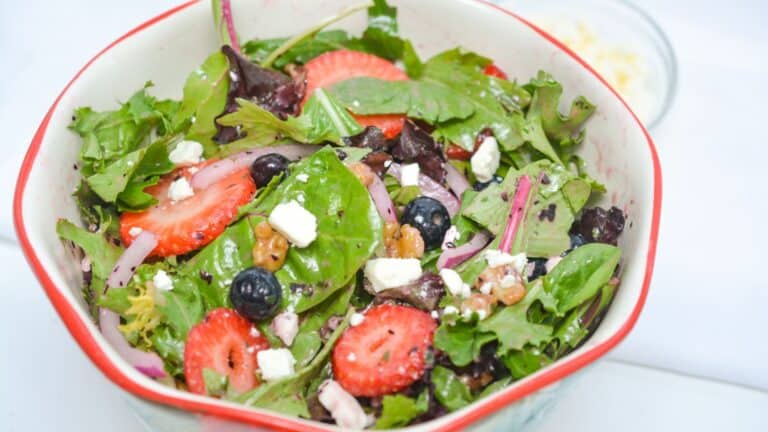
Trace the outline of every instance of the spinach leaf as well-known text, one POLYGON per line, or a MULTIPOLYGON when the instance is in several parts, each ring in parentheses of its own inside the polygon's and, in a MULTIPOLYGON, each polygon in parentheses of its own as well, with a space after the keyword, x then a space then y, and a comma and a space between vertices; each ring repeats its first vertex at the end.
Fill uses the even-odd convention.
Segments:
POLYGON ((429 393, 425 389, 415 400, 406 396, 400 394, 384 396, 382 402, 382 412, 376 422, 375 427, 378 429, 386 429, 407 426, 413 419, 426 412, 429 407, 429 393))
MULTIPOLYGON (((345 43, 351 39, 345 30, 329 30, 317 33, 313 38, 305 39, 298 43, 278 57, 273 64, 277 69, 282 69, 289 64, 304 64, 323 53, 345 48, 345 43)), ((243 52, 249 59, 255 63, 261 63, 274 51, 288 41, 288 38, 273 38, 275 39, 254 40, 246 42, 242 47, 243 52)))
POLYGON ((443 122, 454 119, 465 119, 475 112, 475 108, 471 101, 455 90, 441 83, 426 81, 388 81, 367 77, 359 77, 337 83, 328 91, 348 109, 357 114, 367 115, 372 114, 406 114, 410 117, 421 119, 430 123, 443 122))
POLYGON ((81 228, 64 219, 59 219, 56 226, 56 230, 59 237, 72 242, 82 249, 91 262, 91 266, 94 277, 105 280, 109 277, 116 262, 122 253, 123 249, 109 241, 105 238, 102 232, 91 232, 83 228, 81 228))
POLYGON ((310 362, 323 344, 319 331, 332 316, 343 316, 349 306, 351 297, 355 287, 354 281, 346 287, 334 293, 321 303, 307 313, 299 328, 298 332, 291 347, 291 351, 297 362, 297 367, 301 367, 310 362))
POLYGON ((168 100, 160 101, 148 94, 146 89, 153 84, 147 83, 144 88, 132 95, 118 110, 98 112, 86 107, 76 109, 69 128, 81 136, 83 141, 80 153, 82 163, 81 172, 86 177, 101 171, 104 167, 144 145, 153 130, 157 128, 160 135, 170 132, 171 117, 178 107, 176 102, 168 100))
POLYGON ((186 337, 193 326, 202 321, 205 315, 205 309, 200 291, 195 283, 188 278, 181 278, 174 281, 174 289, 164 293, 165 304, 158 307, 164 316, 164 320, 182 340, 186 340, 186 337))
POLYGON ((555 361, 551 358, 537 346, 530 345, 520 350, 513 350, 501 356, 501 360, 510 372, 511 376, 517 380, 531 374, 555 361))
POLYGON ((253 103, 243 99, 238 99, 239 109, 218 119, 218 123, 224 126, 241 127, 246 136, 228 145, 243 148, 261 146, 269 146, 285 138, 304 143, 319 144, 327 141, 344 146, 342 138, 354 135, 362 131, 362 128, 347 111, 322 89, 317 89, 304 107, 300 116, 296 117, 289 116, 283 121, 270 112, 253 103))
POLYGON ((224 110, 230 85, 229 70, 229 63, 226 56, 220 52, 216 52, 208 57, 200 67, 189 75, 185 83, 181 105, 173 120, 174 128, 182 128, 188 124, 186 139, 197 141, 203 145, 206 156, 212 156, 216 151, 218 146, 212 141, 217 132, 215 120, 224 110))
POLYGON ((434 335, 434 346, 448 355, 452 363, 460 367, 468 365, 478 356, 483 345, 497 338, 494 333, 484 333, 478 330, 476 323, 471 322, 459 321, 451 323, 444 319, 434 335))
POLYGON ((506 387, 512 383, 512 379, 510 377, 506 377, 492 383, 482 390, 475 398, 475 400, 479 400, 491 395, 496 392, 506 387))
POLYGON ((114 206, 105 202, 97 195, 93 192, 85 181, 81 180, 73 195, 75 201, 85 225, 91 227, 93 231, 97 230, 109 238, 119 238, 119 217, 114 206))
POLYGON ((238 397, 236 401, 245 405, 273 410, 284 414, 309 418, 309 414, 305 399, 305 391, 311 382, 326 364, 336 342, 348 325, 353 310, 351 309, 347 312, 344 320, 331 335, 323 348, 312 361, 302 369, 298 370, 294 375, 275 381, 264 383, 258 387, 238 397))
POLYGON ((434 394, 439 403, 450 411, 455 411, 471 403, 473 399, 469 389, 466 384, 459 380, 453 371, 441 366, 436 366, 431 373, 432 382, 434 386, 434 394))
POLYGON ((190 259, 182 264, 177 269, 177 278, 173 284, 178 284, 186 290, 187 284, 191 284, 189 291, 196 287, 205 303, 205 311, 220 307, 229 307, 229 291, 231 282, 239 272, 252 265, 252 251, 255 241, 253 229, 249 219, 245 218, 226 229, 221 235, 190 259))
POLYGON ((266 196, 256 211, 266 215, 278 204, 296 200, 317 218, 317 238, 309 246, 302 248, 290 247, 285 263, 275 275, 282 284, 285 304, 293 304, 297 313, 305 311, 320 303, 337 290, 350 282, 360 268, 381 243, 382 231, 382 221, 366 189, 349 170, 339 161, 335 151, 327 147, 298 163, 287 178, 270 195, 266 196), (293 285, 305 286, 300 293, 289 289, 293 285), (297 179, 298 175, 307 176, 306 182, 297 179))
POLYGON ((536 301, 541 301, 545 308, 552 310, 555 306, 554 300, 544 288, 540 280, 536 280, 528 289, 527 293, 523 300, 513 305, 499 308, 488 318, 478 323, 478 330, 482 332, 491 332, 495 334, 499 342, 499 355, 512 350, 520 350, 527 344, 535 345, 550 340, 553 331, 552 326, 533 323, 528 320, 528 309, 536 301))
POLYGON ((184 348, 185 344, 184 340, 177 335, 166 325, 162 325, 155 329, 150 339, 153 348, 163 360, 165 368, 172 376, 179 377, 183 377, 183 366, 184 348))
POLYGON ((539 125, 548 138, 561 146, 568 146, 580 143, 583 139, 584 133, 582 126, 597 108, 585 98, 580 96, 572 102, 569 115, 564 116, 559 112, 558 108, 563 90, 561 85, 548 73, 539 70, 537 76, 525 87, 534 94, 526 118, 531 124, 539 125))
POLYGON ((559 315, 562 315, 590 298, 594 297, 598 292, 611 278, 619 262, 621 255, 621 250, 614 246, 598 243, 591 243, 575 249, 567 255, 544 278, 544 289, 558 301, 556 309, 559 315))

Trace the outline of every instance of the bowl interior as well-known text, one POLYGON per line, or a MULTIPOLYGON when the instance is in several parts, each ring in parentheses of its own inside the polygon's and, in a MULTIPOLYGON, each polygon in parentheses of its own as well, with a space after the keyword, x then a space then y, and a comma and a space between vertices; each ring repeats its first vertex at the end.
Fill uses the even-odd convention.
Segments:
MULTIPOLYGON (((557 379, 595 359, 620 340, 630 328, 641 306, 655 238, 655 176, 653 151, 644 130, 621 101, 606 86, 574 58, 526 24, 488 4, 472 0, 426 0, 418 1, 392 1, 398 6, 402 34, 413 40, 422 58, 459 45, 493 58, 510 76, 524 82, 543 68, 564 84, 563 111, 576 95, 585 95, 599 107, 587 126, 587 137, 580 152, 589 165, 590 173, 607 186, 609 192, 601 198, 601 204, 617 205, 628 214, 627 228, 621 242, 624 251, 622 286, 602 325, 585 345, 565 359, 521 381, 501 393, 429 424, 429 428, 459 424, 489 411, 557 379)), ((184 79, 212 52, 219 48, 207 1, 195 3, 141 29, 98 56, 67 88, 39 131, 24 166, 17 195, 16 222, 24 248, 63 319, 92 359, 114 380, 125 387, 145 389, 144 396, 173 403, 183 408, 204 409, 209 406, 228 407, 227 416, 244 420, 277 422, 280 416, 254 417, 255 411, 166 388, 136 372, 110 348, 91 321, 80 293, 81 279, 78 261, 68 252, 54 232, 57 218, 78 219, 78 211, 70 196, 80 176, 73 166, 77 160, 81 140, 67 129, 74 108, 87 105, 97 110, 113 109, 149 80, 155 84, 150 93, 160 97, 180 98, 184 79)), ((351 4, 344 0, 240 0, 233 3, 238 31, 243 39, 280 36, 297 32, 351 4)), ((366 17, 360 13, 341 22, 337 27, 359 33, 364 27, 366 17)))

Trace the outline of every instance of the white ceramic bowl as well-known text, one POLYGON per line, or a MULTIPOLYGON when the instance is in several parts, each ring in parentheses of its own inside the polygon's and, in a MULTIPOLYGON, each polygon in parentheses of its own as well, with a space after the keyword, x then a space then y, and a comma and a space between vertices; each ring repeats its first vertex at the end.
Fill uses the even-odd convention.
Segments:
MULTIPOLYGON (((578 58, 547 35, 512 14, 478 0, 393 1, 399 8, 402 35, 411 38, 422 57, 459 45, 493 58, 509 75, 524 81, 543 68, 564 84, 566 101, 577 95, 585 95, 600 107, 588 124, 587 137, 580 151, 595 176, 609 187, 603 203, 621 206, 628 215, 627 228, 620 241, 624 252, 622 285, 601 326, 584 345, 570 355, 488 398, 428 423, 408 428, 412 430, 456 430, 497 413, 483 424, 490 428, 518 423, 540 404, 521 405, 521 398, 536 402, 542 390, 598 359, 623 339, 637 320, 649 287, 654 259, 661 203, 661 173, 653 143, 640 122, 610 87, 578 58), (514 404, 516 408, 501 410, 514 404)), ((168 405, 184 412, 195 412, 239 422, 285 429, 330 430, 329 426, 170 389, 140 374, 117 354, 90 319, 80 293, 81 275, 78 262, 68 254, 54 231, 57 218, 79 219, 76 207, 70 196, 80 174, 71 168, 77 159, 81 140, 67 129, 74 108, 87 104, 98 110, 115 108, 115 100, 125 100, 148 80, 154 81, 153 95, 179 98, 186 75, 200 65, 207 55, 219 48, 207 1, 184 4, 139 26, 100 52, 75 76, 51 106, 32 141, 19 177, 14 204, 14 216, 19 239, 31 266, 61 318, 83 350, 105 375, 130 393, 153 403, 168 405)), ((234 2, 236 25, 242 37, 270 37, 294 33, 347 6, 350 0, 243 0, 234 2)), ((364 29, 364 13, 340 22, 340 26, 356 33, 364 29)))

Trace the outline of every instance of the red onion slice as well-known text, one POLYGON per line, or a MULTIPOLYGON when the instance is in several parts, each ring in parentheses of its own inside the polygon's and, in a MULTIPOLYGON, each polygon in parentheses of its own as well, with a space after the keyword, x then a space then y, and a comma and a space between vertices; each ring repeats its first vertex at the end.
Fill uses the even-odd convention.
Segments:
POLYGON ((377 175, 373 175, 373 179, 371 183, 368 187, 369 192, 374 203, 380 215, 385 222, 397 222, 396 209, 390 197, 385 184, 377 175))
POLYGON ((105 338, 124 360, 128 362, 145 375, 151 378, 163 378, 166 374, 164 370, 163 361, 157 354, 143 351, 132 347, 126 340, 118 328, 120 321, 118 314, 106 308, 99 308, 99 323, 101 331, 105 338))
MULTIPOLYGON (((446 208, 450 216, 455 215, 459 211, 461 204, 459 200, 449 191, 436 182, 431 178, 423 174, 419 174, 419 187, 423 195, 434 199, 441 202, 446 208)), ((401 166, 396 163, 392 163, 389 168, 388 173, 394 176, 399 182, 401 178, 401 166)))
POLYGON ((470 185, 466 177, 457 169, 453 165, 449 163, 445 163, 446 175, 446 182, 448 186, 453 192, 456 196, 461 197, 464 191, 468 189, 470 185))
POLYGON ((320 149, 322 146, 302 144, 287 144, 273 147, 265 147, 244 151, 220 160, 202 169, 192 177, 191 185, 195 189, 205 189, 238 169, 248 167, 259 157, 267 154, 274 153, 280 154, 290 160, 296 160, 309 155, 320 149))
POLYGON ((157 240, 154 234, 145 230, 135 237, 130 245, 118 259, 107 281, 107 286, 112 288, 117 287, 126 287, 135 270, 153 250, 157 244, 157 240))
POLYGON ((505 253, 509 253, 513 244, 519 227, 525 212, 525 208, 529 198, 532 186, 530 178, 526 175, 522 175, 518 180, 517 186, 507 224, 500 243, 499 250, 505 253))
POLYGON ((439 257, 437 263, 437 269, 439 270, 443 268, 452 268, 464 262, 472 257, 485 248, 491 239, 490 235, 486 231, 482 231, 475 234, 469 242, 455 248, 446 249, 439 257))

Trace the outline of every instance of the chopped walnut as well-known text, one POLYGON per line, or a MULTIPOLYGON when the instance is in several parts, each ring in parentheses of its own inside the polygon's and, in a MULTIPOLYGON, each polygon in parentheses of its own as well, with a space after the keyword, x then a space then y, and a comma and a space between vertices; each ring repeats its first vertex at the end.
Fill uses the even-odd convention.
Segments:
POLYGON ((255 226, 255 230, 256 241, 252 253, 254 264, 273 272, 277 270, 284 264, 288 249, 288 240, 272 228, 268 222, 264 221, 255 226))
POLYGON ((522 300, 526 294, 526 290, 524 285, 522 276, 510 265, 495 267, 488 267, 481 273, 474 287, 483 294, 489 294, 506 305, 512 305, 522 300))
POLYGON ((359 162, 355 162, 347 166, 352 172, 361 182, 366 188, 372 183, 374 174, 370 167, 363 163, 359 162))
POLYGON ((384 237, 387 256, 391 258, 420 258, 423 256, 425 247, 424 242, 418 230, 407 224, 400 226, 395 222, 387 222, 384 228, 384 237))
POLYGON ((469 315, 473 312, 478 314, 478 315, 481 320, 490 316, 497 302, 496 296, 478 293, 474 293, 464 300, 461 308, 462 314, 469 315))

